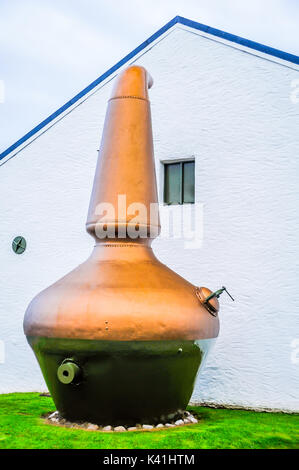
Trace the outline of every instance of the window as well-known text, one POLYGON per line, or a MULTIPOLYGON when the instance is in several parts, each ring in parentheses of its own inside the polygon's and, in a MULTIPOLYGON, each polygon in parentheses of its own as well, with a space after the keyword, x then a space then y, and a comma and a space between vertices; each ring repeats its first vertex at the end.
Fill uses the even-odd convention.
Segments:
POLYGON ((194 203, 195 183, 195 161, 180 161, 182 162, 170 163, 164 163, 164 204, 175 204, 194 203))

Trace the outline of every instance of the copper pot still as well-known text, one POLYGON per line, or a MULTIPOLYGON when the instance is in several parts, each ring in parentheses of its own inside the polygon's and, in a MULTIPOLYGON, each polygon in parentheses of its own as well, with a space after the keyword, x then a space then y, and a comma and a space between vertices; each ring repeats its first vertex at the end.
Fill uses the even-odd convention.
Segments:
POLYGON ((61 279, 37 295, 28 306, 24 321, 24 332, 35 354, 52 397, 61 415, 70 420, 81 420, 104 424, 131 424, 162 421, 186 408, 192 393, 196 377, 211 341, 218 336, 219 328, 218 312, 219 308, 218 298, 225 287, 215 292, 203 287, 198 288, 161 263, 152 252, 151 241, 159 235, 160 228, 154 160, 150 107, 148 92, 153 82, 145 68, 133 65, 120 74, 109 101, 92 192, 86 228, 95 241, 93 251, 87 260, 61 279))

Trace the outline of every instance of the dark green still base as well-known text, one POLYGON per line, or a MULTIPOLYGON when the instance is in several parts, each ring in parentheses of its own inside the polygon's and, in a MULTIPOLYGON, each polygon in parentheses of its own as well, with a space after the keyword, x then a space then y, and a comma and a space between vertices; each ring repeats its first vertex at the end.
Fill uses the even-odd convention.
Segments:
POLYGON ((138 423, 152 424, 167 419, 168 415, 185 409, 191 397, 195 380, 203 355, 199 347, 192 341, 112 341, 63 339, 28 337, 28 341, 35 353, 50 392, 57 408, 62 415, 69 420, 115 425, 121 424, 134 425, 138 423), (81 375, 74 383, 65 384, 58 379, 57 371, 64 359, 70 359, 80 367, 81 375))

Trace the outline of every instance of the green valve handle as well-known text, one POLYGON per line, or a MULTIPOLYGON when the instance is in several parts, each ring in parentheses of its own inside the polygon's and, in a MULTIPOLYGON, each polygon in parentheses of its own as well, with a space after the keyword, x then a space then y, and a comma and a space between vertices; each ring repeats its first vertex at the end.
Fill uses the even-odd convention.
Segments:
POLYGON ((208 301, 215 297, 217 298, 225 291, 234 302, 234 298, 230 295, 225 286, 222 286, 222 288, 216 291, 211 294, 205 299, 204 303, 208 303, 208 301))
POLYGON ((58 368, 57 372, 57 376, 60 382, 64 384, 68 384, 75 383, 77 382, 81 374, 81 370, 79 366, 76 364, 72 362, 66 362, 61 364, 58 368))

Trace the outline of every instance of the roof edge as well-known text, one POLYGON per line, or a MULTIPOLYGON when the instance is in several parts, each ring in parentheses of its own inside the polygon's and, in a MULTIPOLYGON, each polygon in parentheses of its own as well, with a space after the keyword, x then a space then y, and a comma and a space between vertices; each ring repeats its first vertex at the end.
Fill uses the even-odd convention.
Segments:
POLYGON ((177 16, 177 22, 212 35, 247 47, 269 55, 271 55, 280 59, 297 64, 299 64, 299 56, 282 51, 278 49, 273 48, 251 40, 229 33, 223 31, 188 19, 183 17, 177 16))
POLYGON ((176 16, 128 54, 105 72, 57 110, 24 135, 0 154, 0 161, 17 148, 47 125, 79 100, 107 78, 133 57, 166 32, 177 23, 181 24, 206 33, 247 47, 252 49, 278 58, 292 63, 299 64, 299 56, 294 55, 241 37, 219 30, 214 28, 180 16, 176 16))

